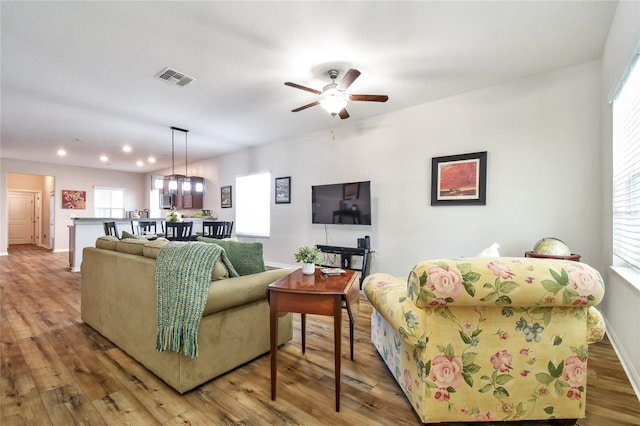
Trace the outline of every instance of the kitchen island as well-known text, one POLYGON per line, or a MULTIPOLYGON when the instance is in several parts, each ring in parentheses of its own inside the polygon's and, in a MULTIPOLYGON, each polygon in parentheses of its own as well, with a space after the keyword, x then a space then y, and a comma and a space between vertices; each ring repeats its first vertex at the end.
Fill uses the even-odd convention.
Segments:
MULTIPOLYGON (((73 225, 68 225, 69 231, 69 255, 70 269, 74 272, 79 272, 82 260, 82 252, 85 247, 95 247, 96 238, 105 235, 104 231, 103 222, 111 221, 115 222, 120 236, 123 230, 132 233, 132 222, 141 221, 157 221, 159 226, 167 220, 163 218, 98 218, 80 217, 72 219, 73 225)), ((201 233, 203 229, 203 221, 213 221, 217 219, 210 217, 189 217, 182 220, 193 222, 193 234, 201 233)), ((160 233, 164 224, 157 229, 160 233)))

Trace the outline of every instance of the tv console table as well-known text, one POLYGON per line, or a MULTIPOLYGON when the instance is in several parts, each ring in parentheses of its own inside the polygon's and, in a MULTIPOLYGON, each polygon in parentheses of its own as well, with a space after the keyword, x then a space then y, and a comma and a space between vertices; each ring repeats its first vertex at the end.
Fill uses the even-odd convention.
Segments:
MULTIPOLYGON (((360 271, 360 288, 361 290, 364 279, 370 272, 370 256, 372 252, 370 248, 359 248, 323 245, 315 245, 322 252, 328 254, 336 254, 340 255, 340 267, 346 269, 360 271), (356 268, 352 267, 352 256, 358 256, 362 257, 362 268, 356 268)), ((325 267, 334 267, 337 265, 321 265, 325 267)))

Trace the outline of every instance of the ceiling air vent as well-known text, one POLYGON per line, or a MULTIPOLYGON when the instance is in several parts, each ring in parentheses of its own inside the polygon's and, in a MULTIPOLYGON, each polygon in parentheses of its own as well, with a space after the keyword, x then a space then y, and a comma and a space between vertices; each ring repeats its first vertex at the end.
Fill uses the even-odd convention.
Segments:
POLYGON ((180 72, 170 68, 166 68, 155 77, 176 85, 181 86, 185 86, 189 84, 195 80, 195 79, 180 72))

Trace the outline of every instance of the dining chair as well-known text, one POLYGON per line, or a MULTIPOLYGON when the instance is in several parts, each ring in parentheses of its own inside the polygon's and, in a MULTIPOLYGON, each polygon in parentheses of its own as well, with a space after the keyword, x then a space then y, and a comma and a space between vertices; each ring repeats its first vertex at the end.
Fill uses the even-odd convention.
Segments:
POLYGON ((166 222, 166 233, 165 238, 171 241, 190 241, 192 236, 193 222, 166 222))
POLYGON ((114 236, 119 239, 120 238, 115 221, 106 221, 108 222, 103 222, 103 224, 105 235, 110 236, 114 236))
POLYGON ((225 222, 211 221, 203 221, 203 236, 206 237, 220 239, 224 238, 225 222))
POLYGON ((157 234, 157 226, 156 221, 145 221, 139 220, 137 221, 131 221, 132 231, 134 235, 143 235, 151 233, 153 234, 157 234))
POLYGON ((233 221, 227 221, 229 222, 225 222, 225 225, 223 238, 231 238, 232 232, 233 227, 234 223, 233 221))

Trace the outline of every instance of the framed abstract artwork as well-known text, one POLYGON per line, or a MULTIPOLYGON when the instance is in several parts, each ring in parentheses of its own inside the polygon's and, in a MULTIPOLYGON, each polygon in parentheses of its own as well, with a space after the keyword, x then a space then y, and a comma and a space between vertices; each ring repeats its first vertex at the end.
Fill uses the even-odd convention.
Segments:
POLYGON ((487 151, 473 153, 432 158, 431 191, 431 205, 486 205, 486 183, 487 161, 487 151))
POLYGON ((232 206, 232 186, 225 186, 221 187, 221 208, 231 208, 232 206))
POLYGON ((291 177, 280 177, 275 179, 275 204, 286 204, 291 203, 291 177))

